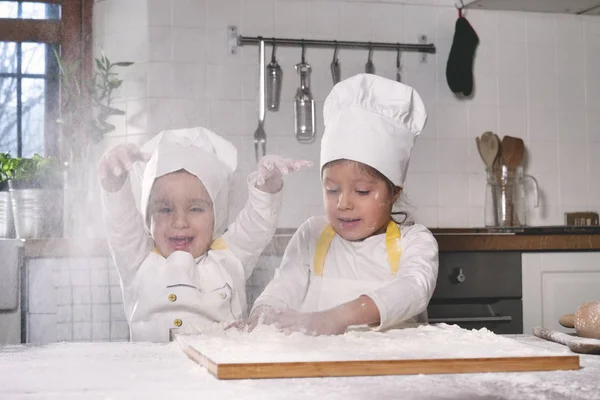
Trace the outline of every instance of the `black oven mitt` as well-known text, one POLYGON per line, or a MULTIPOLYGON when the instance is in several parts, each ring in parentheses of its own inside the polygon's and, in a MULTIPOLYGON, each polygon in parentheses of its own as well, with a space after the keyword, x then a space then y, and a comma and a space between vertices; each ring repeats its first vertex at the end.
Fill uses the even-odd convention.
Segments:
POLYGON ((455 32, 446 68, 446 76, 449 87, 453 93, 461 93, 465 96, 471 95, 473 88, 473 63, 476 48, 479 42, 478 36, 468 21, 468 20, 461 16, 456 22, 455 28, 455 32))

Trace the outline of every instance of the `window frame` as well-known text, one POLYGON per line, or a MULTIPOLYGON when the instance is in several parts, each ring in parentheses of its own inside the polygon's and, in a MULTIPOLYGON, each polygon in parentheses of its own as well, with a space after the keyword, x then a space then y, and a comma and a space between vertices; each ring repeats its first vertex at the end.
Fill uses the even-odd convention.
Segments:
MULTIPOLYGON (((30 42, 59 45, 62 60, 67 64, 80 63, 81 67, 73 77, 82 83, 90 78, 92 73, 92 18, 93 0, 12 0, 16 2, 30 2, 62 5, 60 19, 52 20, 0 18, 0 41, 13 42, 30 42)), ((44 145, 45 155, 59 157, 64 153, 63 148, 67 145, 60 140, 60 128, 56 122, 63 105, 60 95, 60 88, 57 80, 55 85, 49 89, 46 84, 45 102, 46 106, 46 116, 44 124, 44 145)), ((54 57, 52 53, 46 57, 54 57)))

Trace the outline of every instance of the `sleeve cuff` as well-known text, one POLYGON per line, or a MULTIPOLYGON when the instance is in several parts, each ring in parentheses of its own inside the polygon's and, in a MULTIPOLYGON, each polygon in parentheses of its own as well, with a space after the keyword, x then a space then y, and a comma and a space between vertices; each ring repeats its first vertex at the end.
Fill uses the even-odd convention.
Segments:
POLYGON ((135 202, 135 198, 132 191, 130 179, 129 176, 121 188, 115 192, 109 192, 103 189, 101 189, 102 202, 110 214, 117 216, 130 211, 132 207, 137 210, 138 208, 135 202))
POLYGON ((247 180, 248 191, 250 199, 255 200, 259 203, 270 206, 275 205, 279 206, 282 201, 282 194, 283 190, 273 193, 264 192, 255 187, 255 185, 257 178, 258 172, 255 171, 249 174, 247 180))
POLYGON ((250 316, 257 307, 264 306, 271 307, 275 309, 287 309, 288 305, 284 302, 276 297, 270 296, 260 296, 255 302, 250 312, 250 316))
POLYGON ((380 316, 380 320, 378 324, 370 324, 368 327, 375 331, 381 331, 385 329, 389 326, 389 319, 386 304, 376 292, 372 292, 370 293, 365 293, 364 295, 369 297, 375 304, 379 312, 380 316))

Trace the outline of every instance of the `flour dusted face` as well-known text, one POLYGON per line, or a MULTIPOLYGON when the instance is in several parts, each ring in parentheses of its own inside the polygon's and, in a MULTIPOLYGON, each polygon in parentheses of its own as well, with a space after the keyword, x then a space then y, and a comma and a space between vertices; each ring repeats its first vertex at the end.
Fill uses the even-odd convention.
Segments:
POLYGON ((386 227, 390 220, 392 206, 400 193, 394 194, 385 180, 368 172, 362 164, 354 161, 340 160, 324 166, 322 179, 323 183, 323 194, 326 213, 333 228, 342 238, 352 241, 361 240, 373 235, 385 232, 386 227))
POLYGON ((206 253, 212 240, 214 225, 214 217, 213 204, 205 187, 197 177, 185 171, 178 171, 161 176, 155 180, 150 196, 148 211, 152 236, 159 251, 165 258, 176 250, 189 252, 196 258, 206 253))

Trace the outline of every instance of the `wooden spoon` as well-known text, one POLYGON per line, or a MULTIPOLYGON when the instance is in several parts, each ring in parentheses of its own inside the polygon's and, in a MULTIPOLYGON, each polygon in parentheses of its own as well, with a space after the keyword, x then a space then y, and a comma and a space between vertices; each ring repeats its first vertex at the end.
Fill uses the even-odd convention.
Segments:
POLYGON ((594 301, 590 302, 586 302, 580 306, 575 314, 568 314, 560 317, 559 322, 562 326, 569 328, 574 328, 579 336, 589 338, 600 339, 600 301, 594 301))
POLYGON ((519 138, 508 136, 504 136, 502 140, 502 156, 504 164, 510 169, 513 170, 519 166, 523 158, 525 149, 523 140, 519 138))
MULTIPOLYGON (((480 138, 476 137, 477 148, 481 158, 486 166, 486 169, 491 171, 493 175, 498 179, 497 176, 496 164, 499 158, 499 153, 500 141, 497 135, 488 131, 483 134, 480 138)), ((498 227, 498 214, 496 186, 492 186, 491 190, 494 218, 494 225, 498 227)))
MULTIPOLYGON (((514 173, 515 169, 520 165, 524 154, 524 144, 522 139, 505 135, 502 140, 502 161, 509 171, 509 175, 514 173)), ((517 214, 516 214, 512 200, 512 193, 507 190, 507 217, 510 219, 506 222, 511 226, 519 226, 520 224, 517 214)))
POLYGON ((482 138, 477 137, 476 140, 477 146, 480 156, 484 162, 487 168, 493 168, 494 162, 498 156, 500 144, 499 139, 494 133, 490 132, 486 132, 480 137, 482 138))

